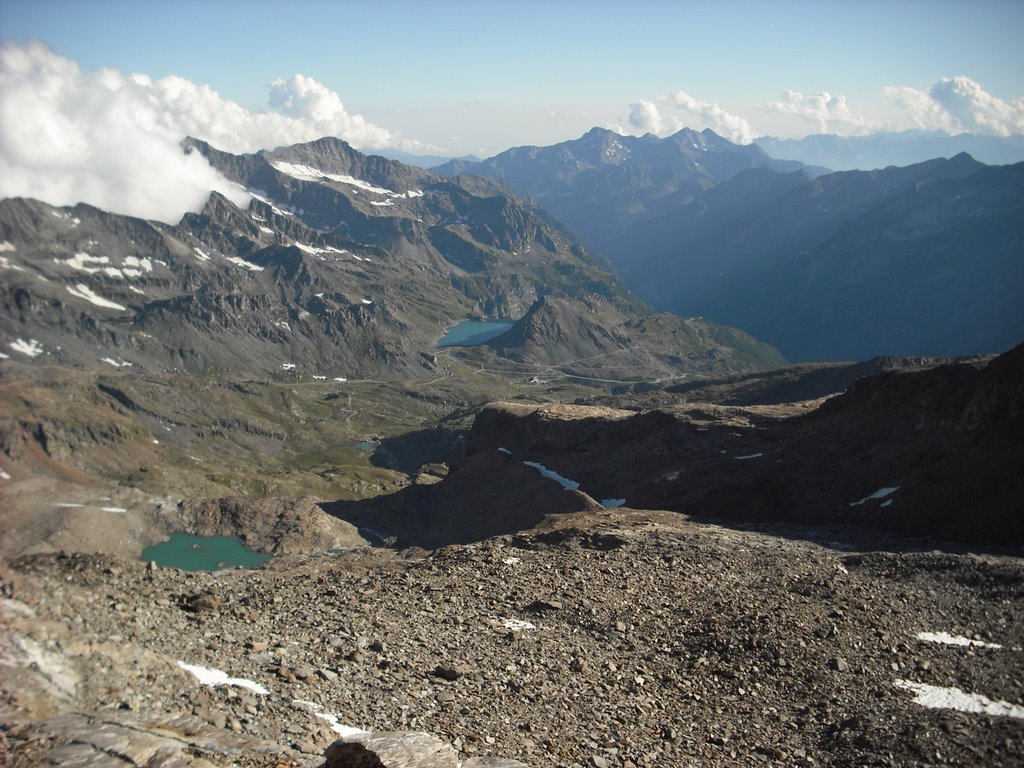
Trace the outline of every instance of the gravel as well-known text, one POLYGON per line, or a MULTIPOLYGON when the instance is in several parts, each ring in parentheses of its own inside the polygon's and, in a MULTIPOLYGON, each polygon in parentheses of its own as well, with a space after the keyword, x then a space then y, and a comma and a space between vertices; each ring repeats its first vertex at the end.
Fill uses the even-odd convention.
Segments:
POLYGON ((1018 766, 1024 745, 1024 719, 922 707, 898 680, 958 689, 1018 705, 1024 700, 1024 563, 1011 557, 929 551, 856 550, 796 528, 734 529, 695 523, 680 515, 620 510, 564 516, 533 532, 432 551, 352 550, 340 556, 282 556, 258 570, 192 574, 94 555, 36 555, 14 561, 6 583, 2 718, 12 766, 39 764, 39 749, 70 749, 76 732, 59 718, 71 711, 150 729, 149 723, 190 717, 208 741, 194 752, 214 765, 314 764, 343 727, 374 732, 422 731, 440 738, 462 758, 503 757, 534 766, 784 765, 789 766, 1018 766), (267 689, 265 696, 238 685, 205 686, 177 662, 210 668, 267 689), (918 639, 929 631, 981 641, 952 645, 918 639))

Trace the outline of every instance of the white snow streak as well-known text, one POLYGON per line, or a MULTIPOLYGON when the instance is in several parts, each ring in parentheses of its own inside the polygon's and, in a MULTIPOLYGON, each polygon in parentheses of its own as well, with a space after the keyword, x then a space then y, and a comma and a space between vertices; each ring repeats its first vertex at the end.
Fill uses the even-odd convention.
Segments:
POLYGON ((237 256, 224 257, 227 259, 226 260, 238 266, 246 268, 252 271, 263 271, 264 267, 249 262, 237 256))
POLYGON ((870 500, 881 499, 886 497, 896 492, 900 487, 883 487, 872 494, 857 501, 849 503, 849 506, 860 506, 870 500))
POLYGON ((915 703, 932 709, 951 709, 963 712, 1024 719, 1024 706, 1002 701, 994 701, 980 694, 968 693, 954 687, 941 687, 900 679, 893 682, 896 687, 910 691, 915 695, 915 703))
POLYGON ((733 457, 737 460, 748 460, 758 458, 763 456, 763 453, 756 453, 752 454, 733 457))
POLYGON ((961 636, 955 636, 945 632, 931 633, 933 632, 921 632, 917 634, 917 639, 924 642, 929 642, 956 646, 998 649, 1003 649, 1004 646, 994 643, 990 643, 961 636))
POLYGON ((528 461, 522 462, 527 466, 533 467, 543 476, 559 483, 566 490, 578 490, 580 485, 579 483, 568 479, 536 462, 528 461))
POLYGON ((321 711, 317 705, 313 702, 302 700, 293 700, 292 703, 308 710, 316 717, 325 721, 330 725, 332 731, 344 738, 369 734, 367 730, 341 724, 338 719, 337 715, 321 711))
POLYGON ((90 302, 95 305, 121 311, 125 311, 126 307, 104 298, 91 290, 87 285, 79 283, 73 288, 69 286, 67 287, 68 292, 77 297, 90 302))
POLYGON ((190 673, 197 678, 202 685, 211 686, 225 685, 239 687, 249 690, 257 694, 269 694, 268 690, 253 681, 246 679, 228 677, 227 673, 219 670, 208 668, 198 665, 192 665, 178 660, 178 667, 190 673))

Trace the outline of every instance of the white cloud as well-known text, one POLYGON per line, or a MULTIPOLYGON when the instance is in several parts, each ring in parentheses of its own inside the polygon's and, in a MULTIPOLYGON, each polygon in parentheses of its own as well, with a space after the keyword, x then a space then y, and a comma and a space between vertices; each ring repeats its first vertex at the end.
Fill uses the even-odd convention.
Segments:
POLYGON ((964 75, 951 78, 944 78, 933 84, 927 92, 904 86, 888 86, 883 89, 884 96, 899 107, 912 124, 918 128, 943 130, 952 133, 968 132, 1006 137, 1012 134, 1024 134, 1024 97, 1018 97, 1007 102, 986 92, 979 84, 964 75))
POLYGON ((657 105, 649 101, 639 100, 630 105, 629 123, 638 131, 645 134, 650 133, 657 135, 662 135, 664 130, 664 122, 657 105))
POLYGON ((659 96, 654 101, 638 100, 630 105, 629 122, 633 132, 650 133, 661 136, 669 135, 687 127, 697 130, 708 128, 735 143, 746 144, 751 142, 752 138, 750 127, 746 120, 730 113, 716 104, 700 101, 681 90, 670 96, 659 96))
POLYGON ((692 116, 702 128, 707 127, 735 143, 748 144, 752 142, 752 134, 748 122, 743 118, 732 114, 716 104, 697 100, 682 91, 677 91, 671 98, 673 104, 684 115, 692 116))
POLYGON ((878 126, 868 119, 854 114, 849 108, 845 96, 824 91, 806 96, 798 91, 788 90, 783 94, 782 100, 768 103, 761 109, 795 119, 799 126, 794 132, 806 132, 808 128, 817 133, 831 133, 841 135, 862 135, 877 130, 878 126))
POLYGON ((85 202, 107 210, 175 223, 186 210, 199 210, 213 189, 244 205, 248 195, 215 172, 199 153, 183 154, 179 141, 189 134, 230 152, 246 152, 330 136, 340 137, 359 147, 397 146, 414 152, 425 147, 347 112, 338 95, 311 78, 300 75, 272 82, 268 101, 273 111, 255 113, 221 97, 211 88, 173 75, 154 81, 142 74, 126 75, 112 69, 83 72, 76 62, 57 54, 38 41, 20 45, 10 42, 0 47, 0 197, 28 196, 61 206, 85 202))

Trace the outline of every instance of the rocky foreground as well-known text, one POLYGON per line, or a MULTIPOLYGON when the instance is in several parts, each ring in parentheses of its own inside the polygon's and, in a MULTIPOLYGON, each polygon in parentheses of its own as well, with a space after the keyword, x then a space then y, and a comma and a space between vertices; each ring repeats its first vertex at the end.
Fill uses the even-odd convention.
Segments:
POLYGON ((893 539, 850 538, 849 531, 772 526, 743 530, 696 522, 677 514, 618 509, 553 515, 529 531, 432 551, 354 548, 335 555, 281 555, 259 570, 193 574, 97 555, 40 554, 16 559, 4 577, 1 756, 7 765, 315 766, 341 731, 426 731, 470 766, 493 756, 537 766, 862 766, 1017 766, 1024 746, 1024 560, 1007 555, 928 550, 893 539), (202 684, 200 667, 225 673, 219 685, 202 684))

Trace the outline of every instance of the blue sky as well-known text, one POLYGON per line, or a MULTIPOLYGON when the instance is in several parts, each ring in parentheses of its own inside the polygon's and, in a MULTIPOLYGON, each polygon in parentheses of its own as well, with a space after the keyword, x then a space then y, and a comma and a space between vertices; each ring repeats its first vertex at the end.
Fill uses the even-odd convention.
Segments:
POLYGON ((107 67, 160 79, 171 74, 212 88, 222 98, 253 112, 268 111, 268 84, 302 73, 338 96, 346 112, 409 142, 449 153, 491 154, 515 144, 546 144, 578 136, 593 125, 666 133, 682 124, 716 128, 732 125, 737 138, 766 134, 798 136, 824 129, 850 133, 887 128, 927 127, 925 106, 909 121, 905 113, 917 96, 909 91, 900 98, 883 88, 906 88, 924 94, 943 78, 966 77, 985 95, 1013 106, 1024 92, 1024 2, 827 2, 532 2, 262 2, 3 0, 0 4, 0 32, 4 41, 42 40, 55 54, 78 62, 85 72, 107 67), (723 122, 723 114, 744 122, 723 122))

